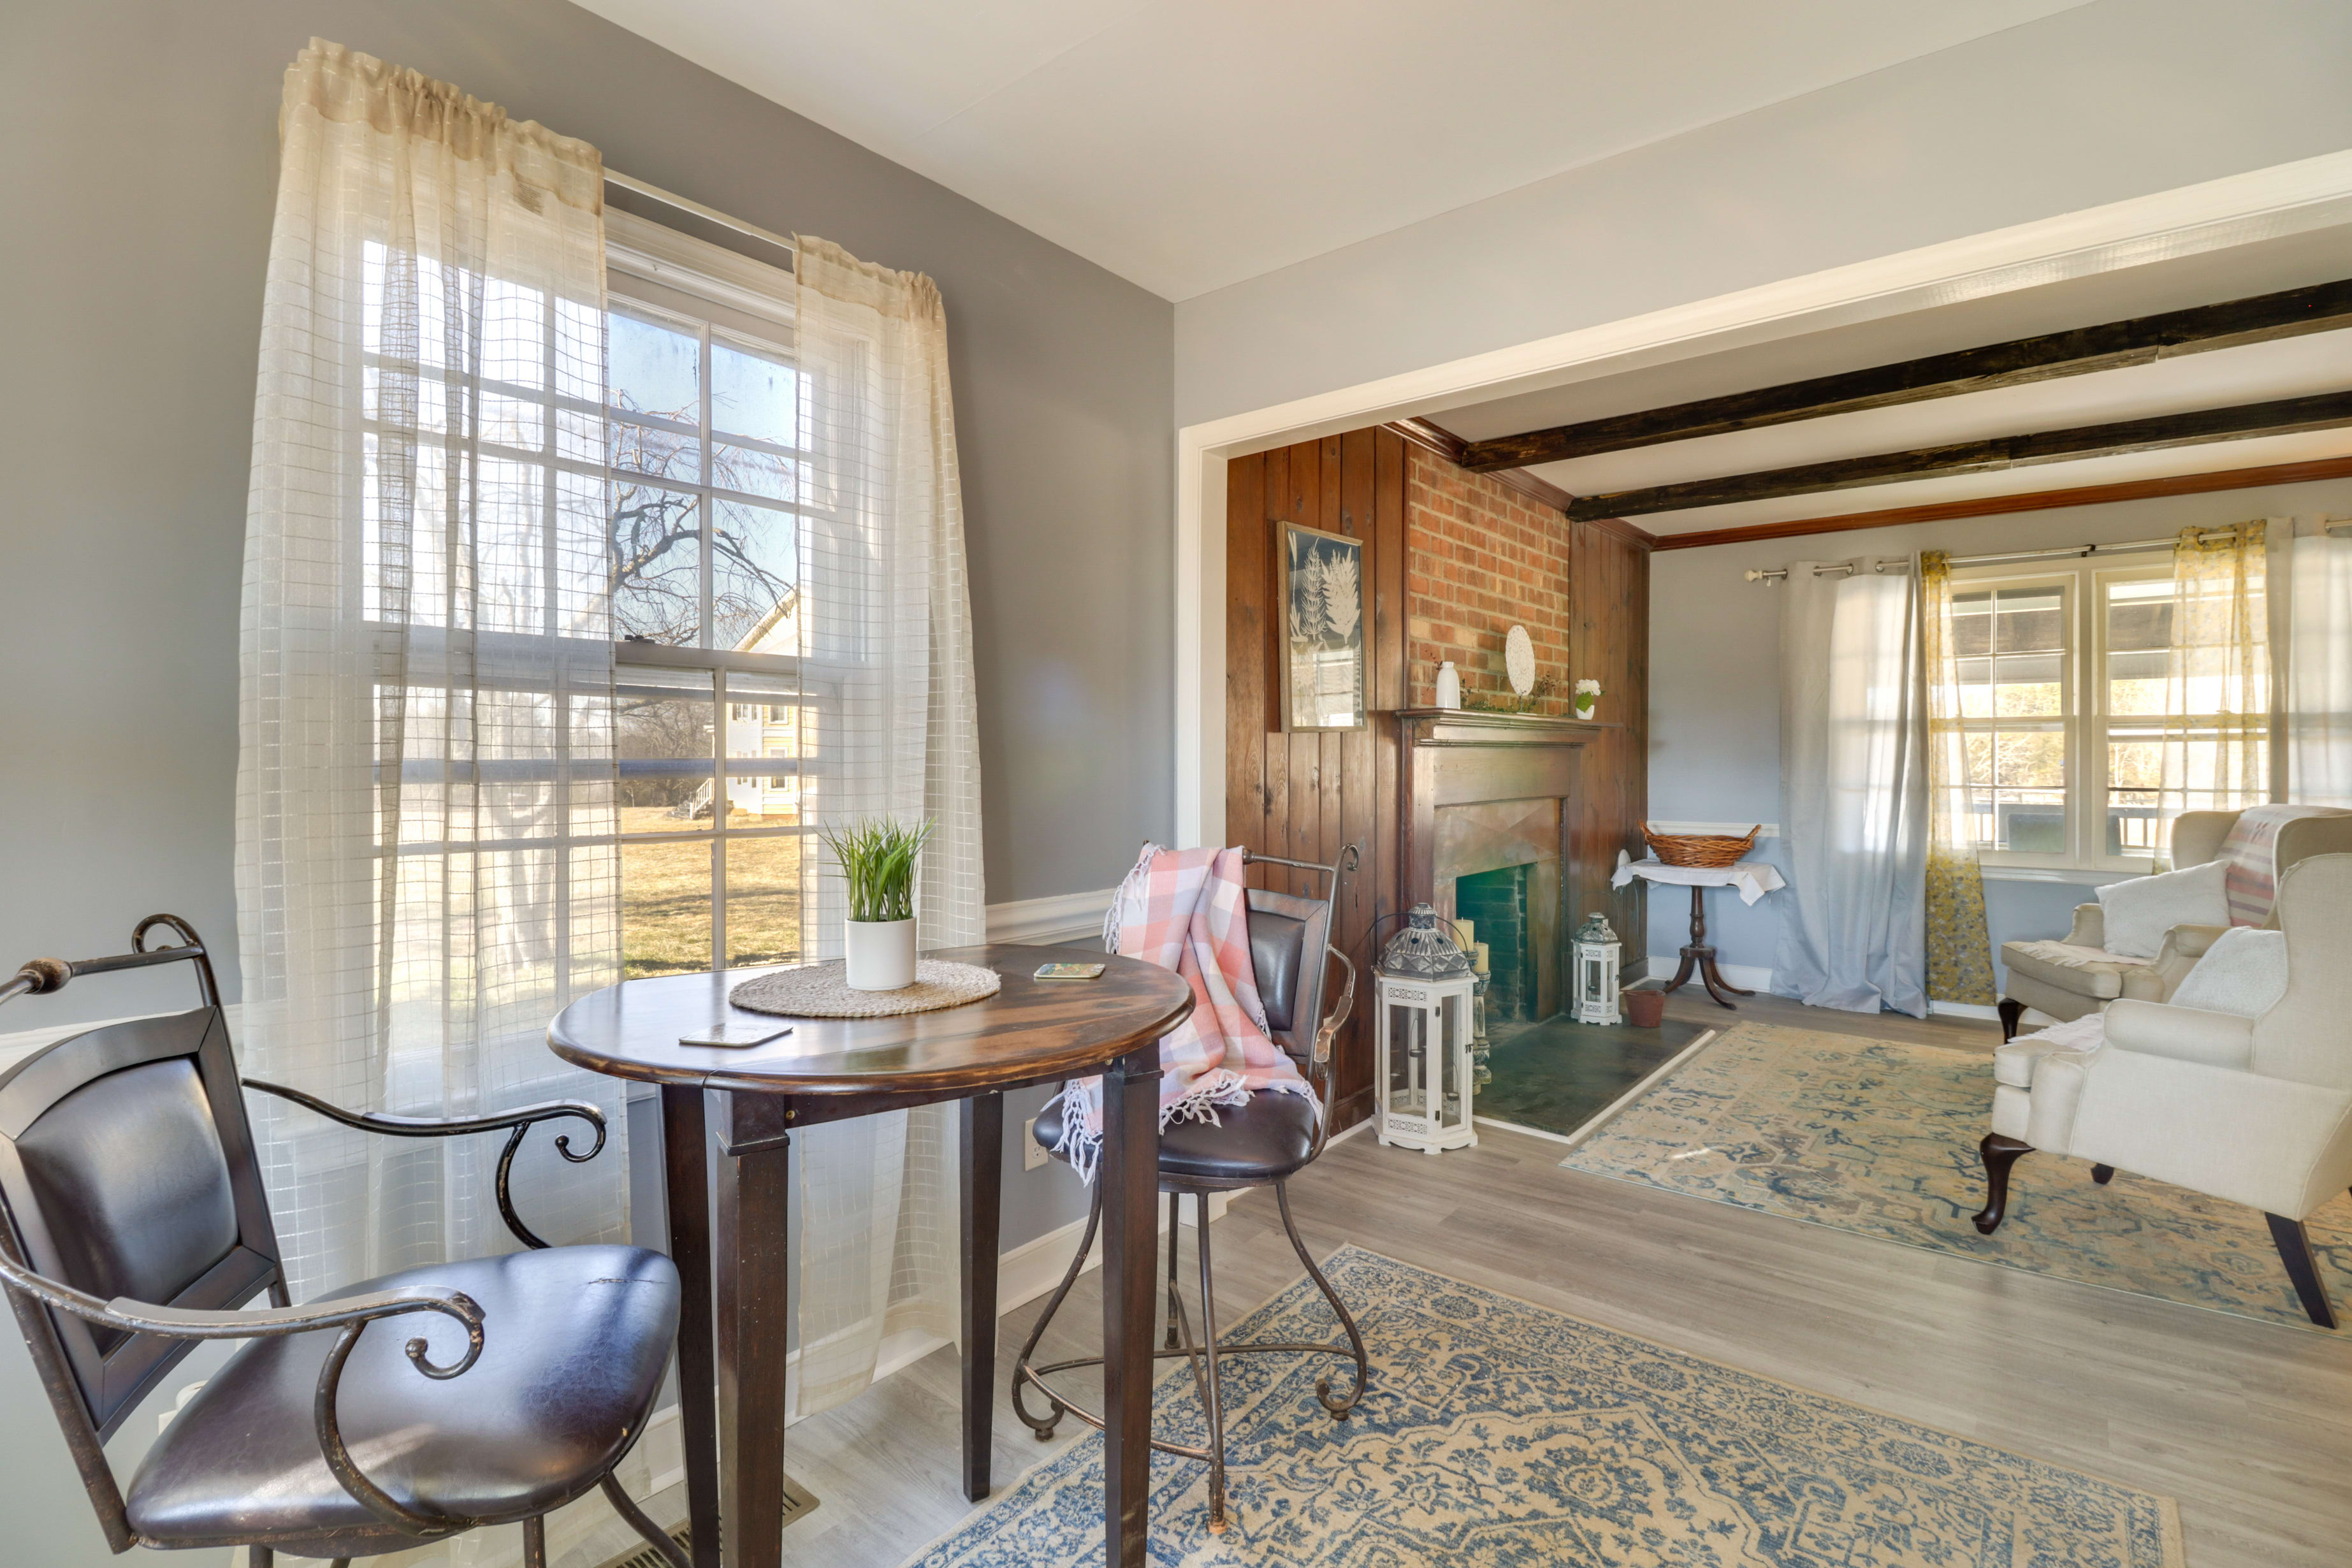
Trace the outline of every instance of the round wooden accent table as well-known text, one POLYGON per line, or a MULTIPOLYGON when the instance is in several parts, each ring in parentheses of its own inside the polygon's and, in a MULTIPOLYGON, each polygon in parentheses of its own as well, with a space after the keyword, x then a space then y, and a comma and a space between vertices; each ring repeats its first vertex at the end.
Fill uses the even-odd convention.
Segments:
POLYGON ((782 1560, 790 1133, 796 1127, 952 1100, 961 1101, 964 1473, 970 1500, 988 1494, 1004 1090, 1099 1073, 1105 1075, 1104 1213, 1107 1562, 1110 1568, 1141 1568, 1146 1553, 1158 1148, 1159 1042, 1194 1005, 1189 984, 1171 971, 1091 949, 992 944, 926 955, 996 969, 1004 984, 996 996, 943 1011, 868 1019, 785 1018, 731 1007, 727 993, 758 970, 626 980, 572 1003, 549 1026, 550 1048, 574 1066, 661 1086, 670 1247, 686 1293, 679 1336, 682 1426, 696 1568, 776 1568, 782 1560), (748 1048, 680 1044, 721 1025, 755 1031, 791 1026, 782 1037, 748 1048), (1107 973, 1093 982, 1037 982, 1034 971, 1049 962, 1105 962, 1107 973), (705 1153, 714 1131, 720 1144, 715 1204, 705 1153))

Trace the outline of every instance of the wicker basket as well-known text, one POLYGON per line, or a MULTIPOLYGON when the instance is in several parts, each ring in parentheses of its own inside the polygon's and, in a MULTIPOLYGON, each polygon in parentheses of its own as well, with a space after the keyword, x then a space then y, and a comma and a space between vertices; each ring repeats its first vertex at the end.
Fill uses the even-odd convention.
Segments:
POLYGON ((1645 822, 1643 826, 1643 836, 1655 858, 1665 865, 1686 868, 1717 868, 1732 866, 1748 852, 1760 828, 1760 823, 1743 837, 1705 835, 1663 836, 1651 832, 1645 822))

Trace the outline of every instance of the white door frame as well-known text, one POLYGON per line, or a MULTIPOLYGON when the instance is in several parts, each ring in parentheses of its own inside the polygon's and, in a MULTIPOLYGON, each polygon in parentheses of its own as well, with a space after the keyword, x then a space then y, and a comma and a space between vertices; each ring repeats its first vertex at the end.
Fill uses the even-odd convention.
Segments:
POLYGON ((2352 151, 2295 162, 1871 259, 1591 327, 1181 428, 1178 432, 1175 575, 1175 843, 1187 847, 1223 842, 1224 816, 1224 661, 1226 463, 1234 457, 1404 417, 1933 307, 2352 222, 2352 151))

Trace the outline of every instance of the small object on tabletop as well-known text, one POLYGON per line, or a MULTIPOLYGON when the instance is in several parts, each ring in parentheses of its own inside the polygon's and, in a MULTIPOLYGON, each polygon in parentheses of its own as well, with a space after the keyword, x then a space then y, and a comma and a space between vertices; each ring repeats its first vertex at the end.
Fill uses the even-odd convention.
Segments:
POLYGON ((791 1033, 791 1025, 778 1026, 765 1019, 755 1021, 724 1019, 681 1036, 679 1041, 680 1046, 733 1048, 747 1048, 768 1043, 791 1033))
POLYGON ((1040 966, 1034 973, 1034 978, 1040 981, 1082 981, 1098 979, 1105 973, 1106 965, 1099 963, 1049 963, 1040 966))
POLYGON ((1450 922, 1442 921, 1433 907, 1423 903, 1407 911, 1407 926, 1383 948, 1375 975, 1376 998, 1374 1083, 1381 1099, 1375 1130, 1379 1142, 1421 1148, 1426 1152, 1475 1145, 1472 1107, 1475 1079, 1473 1000, 1478 978, 1450 922))
POLYGON ((845 984, 854 989, 870 991, 898 990, 913 984, 917 977, 917 931, 911 893, 918 854, 934 828, 929 821, 913 826, 889 818, 869 818, 842 829, 821 829, 820 839, 834 854, 848 884, 849 909, 845 923, 845 984))
POLYGON ((1760 823, 1743 837, 1717 835, 1661 835, 1652 832, 1646 822, 1643 826, 1643 837, 1656 858, 1664 865, 1689 868, 1720 868, 1735 864, 1749 852, 1760 829, 1760 823))

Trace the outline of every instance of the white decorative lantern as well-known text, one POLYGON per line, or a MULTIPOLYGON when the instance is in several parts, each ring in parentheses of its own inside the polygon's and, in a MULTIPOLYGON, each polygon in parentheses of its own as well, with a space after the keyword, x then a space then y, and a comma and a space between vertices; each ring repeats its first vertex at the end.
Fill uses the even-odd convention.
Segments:
POLYGON ((1619 1000, 1620 987, 1621 942, 1602 913, 1595 910, 1575 934, 1571 946, 1573 966, 1572 1015, 1580 1024, 1615 1025, 1621 1021, 1619 1000))
POLYGON ((1418 1148, 1433 1154, 1444 1149, 1473 1146, 1473 1000, 1476 981, 1468 960, 1449 934, 1440 931, 1434 909, 1418 904, 1408 915, 1409 926, 1386 949, 1375 975, 1375 1085, 1381 1098, 1375 1133, 1380 1143, 1418 1148))

